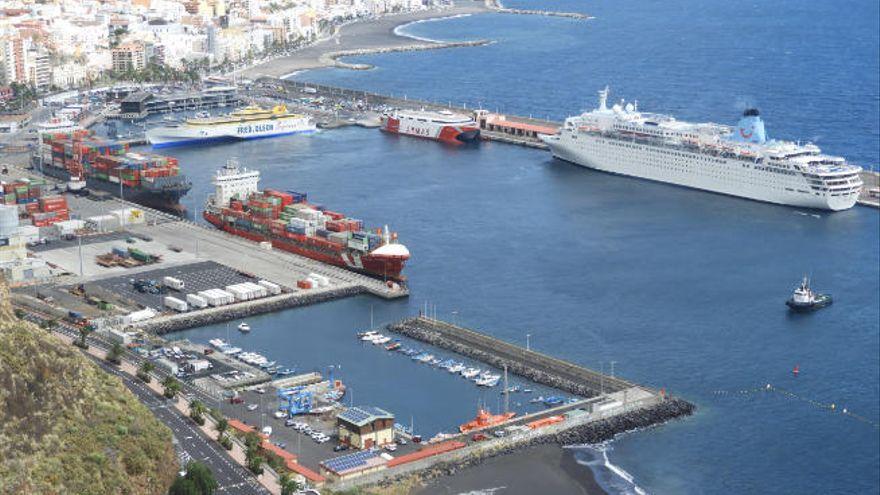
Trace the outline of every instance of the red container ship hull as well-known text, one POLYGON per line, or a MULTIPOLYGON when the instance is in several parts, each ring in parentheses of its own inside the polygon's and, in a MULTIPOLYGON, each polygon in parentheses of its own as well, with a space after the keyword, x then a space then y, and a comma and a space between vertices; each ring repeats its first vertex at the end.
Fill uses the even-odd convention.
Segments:
POLYGON ((219 215, 205 210, 203 214, 204 219, 219 229, 231 234, 257 242, 270 242, 274 248, 279 249, 312 259, 385 280, 391 280, 401 282, 405 281, 405 277, 401 274, 408 257, 378 256, 370 254, 355 254, 348 252, 341 245, 335 248, 328 243, 320 246, 309 243, 307 237, 287 232, 280 233, 260 232, 237 227, 232 223, 226 222, 219 215))

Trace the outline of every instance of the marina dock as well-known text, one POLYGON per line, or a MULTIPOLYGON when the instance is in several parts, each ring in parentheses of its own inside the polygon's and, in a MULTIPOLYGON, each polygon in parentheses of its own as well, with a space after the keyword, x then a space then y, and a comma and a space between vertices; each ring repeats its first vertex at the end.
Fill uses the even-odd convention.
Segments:
POLYGON ((635 388, 634 384, 622 379, 606 375, 532 350, 526 349, 478 332, 440 320, 420 316, 406 319, 388 326, 390 331, 452 351, 491 365, 500 369, 508 368, 509 372, 539 383, 577 395, 588 398, 608 393, 613 393, 635 388))

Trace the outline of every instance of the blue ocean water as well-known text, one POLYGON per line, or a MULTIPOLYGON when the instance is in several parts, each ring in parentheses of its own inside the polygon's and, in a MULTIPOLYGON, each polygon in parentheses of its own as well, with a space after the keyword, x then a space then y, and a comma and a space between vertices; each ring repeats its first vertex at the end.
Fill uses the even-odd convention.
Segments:
MULTIPOLYGON (((351 334, 367 325, 371 305, 379 323, 415 313, 427 298, 437 305, 438 314, 521 344, 529 333, 534 348, 589 366, 608 369, 612 360, 618 375, 683 396, 699 405, 696 416, 615 439, 607 458, 632 477, 632 484, 652 493, 877 493, 880 471, 880 221, 876 210, 859 207, 840 213, 808 212, 593 172, 552 160, 545 152, 492 143, 453 149, 426 141, 385 135, 375 130, 347 129, 302 136, 173 151, 195 184, 185 203, 195 211, 210 191, 209 175, 231 155, 263 172, 264 184, 306 191, 323 204, 365 219, 371 226, 389 223, 414 254, 407 270, 413 292, 410 300, 389 302, 360 297, 252 319, 253 333, 232 338, 283 363, 321 369, 337 363, 357 402, 384 406, 428 436, 471 418, 477 401, 498 401, 458 379, 357 343, 351 334), (790 315, 782 303, 805 272, 811 274, 818 289, 834 293, 835 305, 811 315, 790 315), (763 390, 767 383, 790 394, 763 390), (840 413, 844 407, 866 421, 840 413)), ((312 71, 298 78, 364 89, 560 118, 593 105, 595 90, 609 83, 616 96, 639 100, 641 108, 670 112, 682 118, 733 122, 747 104, 761 107, 771 136, 809 139, 864 166, 879 163, 878 3, 874 2, 782 2, 737 4, 689 0, 594 2, 508 1, 509 6, 585 11, 597 17, 586 23, 547 17, 484 15, 406 27, 418 36, 447 39, 493 38, 499 42, 485 47, 360 57, 377 68, 367 72, 312 71)), ((222 325, 181 333, 200 342, 226 333, 222 325)), ((630 491, 620 477, 608 481, 622 491, 630 491)), ((599 457, 586 451, 579 457, 588 465, 599 457)))

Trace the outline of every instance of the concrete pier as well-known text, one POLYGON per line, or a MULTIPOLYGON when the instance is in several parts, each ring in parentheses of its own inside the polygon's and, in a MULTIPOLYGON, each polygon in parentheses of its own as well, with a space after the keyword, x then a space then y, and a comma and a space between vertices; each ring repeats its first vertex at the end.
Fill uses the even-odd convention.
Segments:
POLYGON ((605 375, 559 359, 514 345, 487 335, 442 321, 423 317, 407 319, 388 325, 389 330, 472 358, 499 368, 507 367, 510 372, 524 377, 533 381, 584 397, 593 397, 604 394, 618 392, 637 386, 623 379, 605 375))

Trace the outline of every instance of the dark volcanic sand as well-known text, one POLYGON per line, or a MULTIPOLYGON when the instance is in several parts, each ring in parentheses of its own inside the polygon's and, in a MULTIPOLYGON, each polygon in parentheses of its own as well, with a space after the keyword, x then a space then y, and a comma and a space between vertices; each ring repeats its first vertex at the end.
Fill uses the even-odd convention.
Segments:
POLYGON ((453 476, 440 478, 418 492, 418 495, 449 495, 471 493, 491 493, 497 495, 539 494, 544 495, 606 495, 595 481, 591 471, 584 466, 577 464, 571 451, 565 450, 555 445, 542 445, 524 449, 514 454, 491 458, 478 466, 460 471, 453 476))

